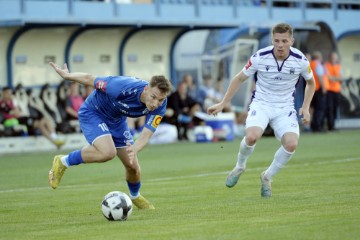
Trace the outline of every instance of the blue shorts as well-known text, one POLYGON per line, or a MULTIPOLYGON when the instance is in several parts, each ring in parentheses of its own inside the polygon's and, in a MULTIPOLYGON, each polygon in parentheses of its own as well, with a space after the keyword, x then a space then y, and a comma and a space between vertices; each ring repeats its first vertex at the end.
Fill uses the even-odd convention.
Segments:
POLYGON ((90 109, 86 103, 83 103, 78 112, 78 116, 81 129, 85 137, 89 144, 93 145, 96 140, 100 137, 107 135, 111 135, 114 142, 116 148, 120 148, 126 146, 126 142, 134 143, 132 134, 131 134, 127 124, 127 118, 128 117, 124 116, 117 120, 113 121, 107 119, 95 110, 90 109))

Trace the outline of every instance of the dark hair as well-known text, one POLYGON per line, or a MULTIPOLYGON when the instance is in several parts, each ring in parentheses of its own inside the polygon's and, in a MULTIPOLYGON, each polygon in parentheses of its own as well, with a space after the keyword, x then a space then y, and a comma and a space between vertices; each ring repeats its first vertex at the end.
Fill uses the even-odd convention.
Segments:
POLYGON ((13 90, 8 86, 6 86, 2 88, 2 91, 13 90))
POLYGON ((170 81, 162 75, 157 75, 152 77, 149 83, 150 87, 157 87, 162 93, 169 94, 172 90, 172 85, 170 81))
POLYGON ((291 37, 293 34, 293 29, 290 24, 284 23, 280 23, 276 25, 272 28, 272 34, 274 35, 276 33, 286 33, 288 32, 291 37))

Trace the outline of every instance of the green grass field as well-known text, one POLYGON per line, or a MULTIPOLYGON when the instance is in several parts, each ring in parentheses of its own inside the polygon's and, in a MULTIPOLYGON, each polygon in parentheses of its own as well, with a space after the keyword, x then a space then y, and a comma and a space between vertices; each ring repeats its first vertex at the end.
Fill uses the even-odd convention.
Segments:
POLYGON ((0 157, 0 239, 12 240, 19 239, 174 239, 360 239, 360 130, 351 130, 317 135, 303 134, 295 155, 286 167, 273 180, 273 198, 263 200, 260 196, 260 184, 259 175, 271 162, 279 143, 271 137, 261 139, 247 165, 247 170, 233 189, 225 188, 225 180, 228 172, 234 166, 240 140, 207 144, 185 143, 149 146, 139 154, 143 175, 142 194, 155 204, 156 210, 134 210, 129 220, 124 222, 109 222, 102 216, 100 204, 104 195, 113 190, 127 191, 123 168, 119 160, 115 159, 107 163, 100 164, 82 165, 68 169, 59 188, 55 191, 48 187, 47 176, 55 152, 0 157))

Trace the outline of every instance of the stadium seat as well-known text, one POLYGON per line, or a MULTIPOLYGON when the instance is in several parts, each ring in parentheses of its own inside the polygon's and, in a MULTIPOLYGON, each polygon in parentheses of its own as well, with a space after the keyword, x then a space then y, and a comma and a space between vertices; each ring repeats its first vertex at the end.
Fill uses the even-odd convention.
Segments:
MULTIPOLYGON (((43 116, 53 120, 53 118, 51 116, 46 110, 43 102, 41 98, 35 94, 33 90, 28 88, 27 93, 29 100, 29 106, 33 108, 42 114, 43 116)), ((56 125, 54 121, 53 121, 54 125, 56 125)))
POLYGON ((44 104, 44 107, 46 111, 50 114, 53 120, 56 124, 57 125, 61 124, 63 119, 62 118, 59 110, 57 104, 57 98, 56 94, 53 89, 52 90, 49 84, 45 84, 42 88, 40 93, 40 97, 44 104))
POLYGON ((15 99, 14 99, 18 108, 20 109, 22 118, 23 117, 29 117, 30 115, 29 105, 29 101, 28 96, 25 89, 23 88, 22 84, 18 84, 15 88, 14 91, 14 95, 15 99))
POLYGON ((67 81, 63 80, 58 86, 56 92, 56 96, 57 100, 56 104, 57 108, 62 120, 62 124, 61 128, 63 128, 62 132, 66 131, 71 132, 80 132, 80 128, 79 121, 77 120, 68 120, 68 118, 66 110, 66 101, 69 89, 69 87, 67 83, 67 81))

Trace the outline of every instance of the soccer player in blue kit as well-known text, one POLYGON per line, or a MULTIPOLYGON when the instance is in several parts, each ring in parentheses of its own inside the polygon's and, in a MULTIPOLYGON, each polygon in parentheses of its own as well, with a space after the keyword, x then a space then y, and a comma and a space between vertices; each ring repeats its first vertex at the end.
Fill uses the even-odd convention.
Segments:
POLYGON ((167 97, 172 88, 170 81, 163 76, 153 76, 149 82, 133 77, 119 76, 97 77, 91 74, 78 72, 69 73, 66 63, 62 69, 54 63, 50 63, 56 72, 64 79, 79 83, 88 86, 94 86, 95 90, 89 95, 84 103, 80 108, 78 113, 80 126, 83 133, 90 145, 84 147, 80 150, 76 150, 66 155, 58 155, 54 157, 53 164, 48 176, 49 183, 53 189, 57 188, 66 169, 72 166, 85 163, 105 162, 111 160, 117 155, 124 165, 126 173, 126 179, 132 201, 139 209, 154 209, 154 206, 146 199, 139 192, 141 185, 141 172, 137 156, 137 153, 144 148, 155 131, 166 111, 167 97), (127 117, 137 118, 146 115, 146 120, 145 125, 139 138, 134 142, 127 123, 127 117))

